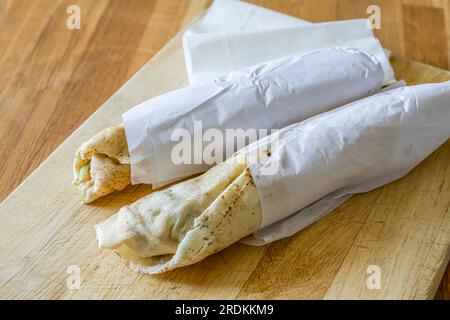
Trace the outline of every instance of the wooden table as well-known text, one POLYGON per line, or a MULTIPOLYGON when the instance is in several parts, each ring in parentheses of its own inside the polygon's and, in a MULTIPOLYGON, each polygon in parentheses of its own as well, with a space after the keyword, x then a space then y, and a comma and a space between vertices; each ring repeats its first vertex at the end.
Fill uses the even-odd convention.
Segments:
MULTIPOLYGON (((64 1, 44 0, 0 0, 0 74, 2 74, 0 86, 0 135, 2 142, 0 149, 2 168, 0 175, 0 201, 4 200, 57 146, 164 45, 179 29, 202 9, 210 5, 208 0, 183 1, 175 0, 143 1, 105 0, 64 1), (77 4, 81 9, 81 30, 66 29, 67 6, 77 4)), ((369 4, 379 4, 382 14, 382 29, 375 32, 385 47, 393 50, 395 54, 449 69, 450 58, 450 1, 402 0, 369 1, 363 0, 318 0, 290 1, 260 0, 252 2, 315 22, 343 19, 367 17, 366 9, 369 4)), ((450 299, 449 267, 435 298, 450 299)))

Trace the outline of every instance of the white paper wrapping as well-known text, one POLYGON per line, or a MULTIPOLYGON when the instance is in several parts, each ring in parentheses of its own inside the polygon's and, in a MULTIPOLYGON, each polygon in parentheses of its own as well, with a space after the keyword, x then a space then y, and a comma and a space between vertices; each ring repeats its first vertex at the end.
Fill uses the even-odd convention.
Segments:
MULTIPOLYGON (((340 47, 325 49, 272 61, 238 71, 211 82, 189 86, 151 99, 123 114, 123 118, 131 160, 132 183, 146 183, 158 187, 171 181, 205 171, 211 166, 206 164, 177 164, 173 162, 172 152, 179 141, 173 141, 172 135, 176 130, 185 129, 194 140, 196 127, 194 122, 201 121, 203 132, 211 127, 224 133, 226 129, 278 129, 372 94, 380 88, 384 75, 382 67, 378 60, 372 55, 353 48, 340 47)), ((194 157, 202 154, 203 144, 199 149, 193 148, 194 157)))
POLYGON ((190 26, 183 35, 183 45, 188 76, 191 84, 211 80, 233 71, 259 63, 321 48, 346 45, 361 49, 370 52, 377 57, 383 67, 385 75, 384 84, 388 84, 395 81, 392 69, 384 51, 365 20, 354 20, 319 23, 314 24, 270 10, 240 1, 228 0, 216 0, 202 18, 190 26))
MULTIPOLYGON (((279 131, 279 143, 272 148, 270 158, 260 164, 251 164, 250 169, 260 197, 263 217, 262 229, 243 242, 248 244, 261 245, 291 235, 317 220, 346 200, 350 195, 371 190, 393 181, 405 175, 450 137, 450 82, 394 89, 350 104, 312 118, 279 131), (275 175, 263 175, 264 168, 279 165, 275 175)), ((247 151, 262 147, 271 139, 270 135, 265 142, 249 145, 247 151)))

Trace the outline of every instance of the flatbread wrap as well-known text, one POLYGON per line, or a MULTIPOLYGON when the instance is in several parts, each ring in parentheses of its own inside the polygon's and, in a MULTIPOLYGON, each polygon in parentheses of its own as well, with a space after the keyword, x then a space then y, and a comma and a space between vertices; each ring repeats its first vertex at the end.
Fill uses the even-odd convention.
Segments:
POLYGON ((78 187, 82 201, 88 203, 115 191, 124 189, 130 182, 130 159, 123 124, 115 127, 107 128, 103 130, 87 141, 80 146, 75 155, 73 166, 73 172, 74 176, 73 183, 78 187))
POLYGON ((261 222, 261 210, 257 191, 242 154, 219 164, 200 176, 180 183, 161 191, 155 192, 131 205, 123 207, 117 214, 96 226, 97 238, 101 248, 114 249, 134 270, 145 273, 154 274, 195 263, 245 237, 258 229, 261 222))
POLYGON ((280 223, 287 229, 298 231, 325 215, 330 211, 318 211, 306 213, 304 209, 321 201, 334 201, 340 197, 369 191, 403 177, 450 137, 450 82, 398 88, 369 97, 287 127, 242 149, 231 158, 198 177, 172 186, 164 190, 153 193, 122 209, 118 213, 96 226, 97 236, 101 248, 115 249, 134 270, 151 274, 159 273, 195 263, 245 237, 269 229, 269 235, 281 238, 271 227, 280 223))
MULTIPOLYGON (((182 143, 181 138, 187 136, 186 140, 196 139, 198 125, 205 135, 210 129, 227 137, 229 129, 235 133, 242 132, 243 137, 237 137, 244 145, 259 139, 259 133, 281 128, 378 92, 382 84, 384 76, 383 68, 377 58, 367 52, 348 47, 337 47, 317 50, 267 62, 236 71, 212 81, 189 86, 172 91, 144 102, 123 114, 124 125, 104 130, 82 145, 76 155, 74 166, 74 181, 79 187, 84 202, 90 202, 113 191, 123 189, 130 181, 134 184, 145 183, 157 188, 178 180, 204 172, 214 164, 219 163, 228 158, 243 145, 235 144, 233 139, 224 142, 225 152, 217 152, 213 162, 194 160, 200 153, 193 154, 194 161, 181 162, 173 161, 173 151, 182 143), (256 134, 246 137, 247 132, 256 134)), ((208 148, 208 141, 200 141, 199 148, 204 149, 208 148)))

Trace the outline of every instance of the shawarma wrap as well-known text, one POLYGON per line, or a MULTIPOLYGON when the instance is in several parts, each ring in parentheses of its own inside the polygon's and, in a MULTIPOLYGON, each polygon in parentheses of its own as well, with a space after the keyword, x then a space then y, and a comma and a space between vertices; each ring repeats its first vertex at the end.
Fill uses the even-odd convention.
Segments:
POLYGON ((103 130, 81 145, 77 151, 74 159, 73 170, 74 178, 73 183, 78 186, 82 201, 88 203, 117 190, 121 190, 130 184, 130 159, 123 124, 115 127, 107 128, 103 130))
MULTIPOLYGON (((106 129, 82 145, 76 154, 74 166, 74 183, 78 185, 84 202, 90 202, 113 191, 125 188, 130 182, 134 184, 145 183, 157 188, 174 181, 205 172, 212 164, 221 162, 243 146, 258 139, 263 132, 281 128, 378 92, 383 82, 384 74, 382 64, 371 54, 351 47, 337 47, 322 49, 266 62, 230 73, 213 81, 188 86, 150 99, 134 107, 122 115, 124 124, 117 127, 106 129), (202 152, 195 153, 193 162, 173 152, 185 142, 191 142, 204 134, 204 140, 212 133, 227 136, 229 130, 235 133, 238 143, 234 144, 234 138, 224 142, 224 152, 217 150, 211 161, 195 160, 202 152), (179 159, 173 162, 174 156, 179 159)), ((209 141, 194 141, 203 151, 208 150, 209 141)))
POLYGON ((175 185, 159 192, 155 192, 131 205, 123 207, 119 212, 97 226, 97 237, 101 248, 115 249, 130 265, 134 270, 150 274, 159 273, 195 263, 253 233, 253 237, 279 239, 290 235, 313 223, 332 210, 327 204, 339 203, 350 195, 369 191, 403 177, 441 145, 450 138, 450 82, 396 88, 344 106, 285 128, 242 149, 227 161, 214 167, 201 176, 175 185))
POLYGON ((123 207, 118 213, 95 227, 100 248, 114 249, 136 271, 151 274, 160 273, 195 263, 245 237, 258 229, 261 222, 261 210, 258 194, 244 160, 244 156, 240 155, 232 158, 214 167, 200 176, 172 186, 164 190, 155 192, 131 205, 123 207))

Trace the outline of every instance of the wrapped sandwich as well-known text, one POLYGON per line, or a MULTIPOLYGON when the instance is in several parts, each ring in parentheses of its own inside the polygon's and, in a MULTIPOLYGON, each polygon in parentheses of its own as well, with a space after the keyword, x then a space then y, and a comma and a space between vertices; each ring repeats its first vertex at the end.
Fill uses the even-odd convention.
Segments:
MULTIPOLYGON (((297 231, 305 226, 303 214, 306 208, 316 207, 322 201, 338 201, 342 197, 371 190, 404 176, 450 137, 450 82, 399 88, 381 93, 344 106, 287 127, 277 133, 251 144, 237 153, 230 159, 212 168, 201 176, 153 193, 131 205, 123 207, 118 213, 96 226, 97 236, 101 248, 114 249, 137 271, 154 274, 195 263, 249 235, 277 229, 273 227, 288 224, 289 228, 298 227, 297 231), (269 167, 277 169, 265 171, 269 167)), ((310 223, 327 213, 317 209, 306 217, 310 223)))
POLYGON ((77 151, 75 157, 73 166, 74 178, 73 182, 79 189, 82 201, 87 203, 117 190, 121 190, 130 184, 130 157, 125 136, 125 131, 123 125, 119 126, 105 129, 84 143, 77 151))
POLYGON ((188 180, 152 194, 129 206, 124 207, 115 215, 96 226, 97 236, 101 248, 113 248, 137 270, 147 273, 160 273, 168 270, 197 262, 259 229, 261 218, 261 211, 257 191, 243 158, 232 158, 212 168, 201 176, 188 180))
MULTIPOLYGON (((131 109, 123 115, 124 124, 115 128, 106 129, 82 145, 77 152, 74 161, 74 183, 79 186, 83 201, 90 202, 113 191, 122 189, 130 183, 144 183, 159 187, 173 181, 206 171, 213 165, 202 161, 179 163, 170 161, 174 147, 180 142, 173 137, 174 132, 183 130, 191 137, 195 137, 196 123, 201 123, 203 130, 213 129, 223 134, 227 129, 256 130, 268 130, 281 128, 372 94, 381 88, 384 77, 383 67, 372 54, 356 49, 345 47, 323 49, 267 62, 228 74, 213 81, 189 86, 151 99, 131 109)), ((223 157, 214 162, 219 163, 231 156, 237 149, 259 138, 257 135, 254 139, 244 139, 244 145, 227 145, 223 157)))

